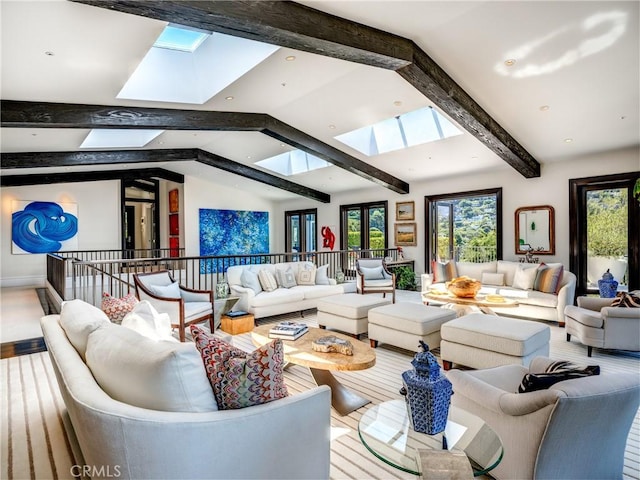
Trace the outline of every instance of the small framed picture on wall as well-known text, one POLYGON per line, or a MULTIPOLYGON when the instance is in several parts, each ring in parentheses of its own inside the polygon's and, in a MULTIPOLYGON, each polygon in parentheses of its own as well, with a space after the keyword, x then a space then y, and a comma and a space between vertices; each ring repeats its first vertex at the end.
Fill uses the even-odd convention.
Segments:
POLYGON ((413 223, 395 223, 394 234, 395 232, 395 246, 416 246, 417 244, 416 233, 417 235, 417 225, 414 221, 413 223))
POLYGON ((179 222, 179 214, 170 214, 169 217, 169 234, 173 236, 174 235, 179 235, 180 233, 179 222))
POLYGON ((410 221, 415 220, 415 201, 409 201, 407 202, 396 202, 396 221, 410 221))
POLYGON ((178 213, 179 211, 179 193, 178 189, 174 189, 174 190, 169 191, 169 213, 178 213))

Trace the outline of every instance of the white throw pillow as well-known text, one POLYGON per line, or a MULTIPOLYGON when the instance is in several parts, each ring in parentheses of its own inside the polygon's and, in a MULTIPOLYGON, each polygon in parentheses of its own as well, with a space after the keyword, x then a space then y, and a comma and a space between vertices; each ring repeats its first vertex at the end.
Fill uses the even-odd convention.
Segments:
POLYGON ((201 357, 193 343, 158 341, 151 340, 128 328, 112 324, 104 326, 94 331, 89 337, 87 345, 87 364, 100 387, 113 399, 138 407, 162 411, 187 412, 205 412, 218 410, 217 404, 207 377, 201 357))
POLYGON ((253 271, 249 268, 245 268, 241 275, 241 284, 243 287, 252 289, 256 294, 262 293, 262 288, 257 273, 253 271))
POLYGON ((537 265, 533 265, 529 266, 519 265, 516 271, 513 283, 511 287, 526 290, 531 290, 533 287, 537 272, 537 265))
POLYGON ((504 273, 493 273, 485 272, 483 274, 482 272, 481 283, 484 285, 504 286, 504 273))
POLYGON ((95 330, 102 326, 111 324, 110 320, 102 310, 90 304, 78 299, 67 301, 63 303, 60 315, 60 324, 65 332, 66 336, 84 361, 86 352, 88 336, 95 330))
POLYGON ((367 267, 360 267, 360 270, 365 280, 373 280, 384 279, 383 269, 382 265, 381 266, 369 268, 367 267))
POLYGON ((263 267, 258 273, 258 277, 260 284, 262 288, 265 292, 270 292, 276 290, 278 287, 276 279, 272 272, 263 267))
POLYGON ((181 298, 180 289, 178 282, 174 282, 170 284, 165 286, 155 285, 150 285, 149 289, 154 295, 165 298, 173 298, 171 299, 181 298))
POLYGON ((316 273, 315 280, 315 284, 318 285, 330 285, 331 283, 329 280, 328 273, 328 269, 329 265, 327 264, 317 268, 316 273))
POLYGON ((122 326, 135 331, 146 337, 157 341, 161 340, 178 341, 172 334, 171 320, 168 313, 159 313, 148 301, 144 300, 138 303, 131 312, 124 316, 122 326))

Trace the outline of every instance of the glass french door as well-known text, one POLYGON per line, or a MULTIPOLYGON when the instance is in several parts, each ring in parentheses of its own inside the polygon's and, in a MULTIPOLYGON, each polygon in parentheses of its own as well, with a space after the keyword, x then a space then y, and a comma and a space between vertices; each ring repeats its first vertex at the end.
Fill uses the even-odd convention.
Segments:
POLYGON ((452 259, 458 261, 483 262, 497 259, 502 257, 502 214, 501 189, 474 191, 425 197, 427 217, 427 261, 433 260, 444 261, 452 259))
POLYGON ((341 250, 349 250, 348 258, 342 261, 348 271, 355 269, 355 262, 360 256, 366 254, 361 250, 376 250, 372 252, 367 252, 366 255, 384 257, 388 243, 387 234, 387 223, 388 201, 376 202, 341 206, 341 250))
MULTIPOLYGON (((289 211, 285 211, 285 248, 287 252, 292 252, 296 253, 305 252, 315 252, 317 249, 317 209, 307 209, 309 210, 289 211)), ((297 257, 292 260, 299 260, 297 257)))
POLYGON ((570 180, 570 270, 577 275, 576 295, 599 294, 598 282, 608 270, 613 276, 618 283, 617 291, 626 291, 640 289, 640 198, 633 197, 633 188, 640 175, 637 171, 629 173, 570 180))

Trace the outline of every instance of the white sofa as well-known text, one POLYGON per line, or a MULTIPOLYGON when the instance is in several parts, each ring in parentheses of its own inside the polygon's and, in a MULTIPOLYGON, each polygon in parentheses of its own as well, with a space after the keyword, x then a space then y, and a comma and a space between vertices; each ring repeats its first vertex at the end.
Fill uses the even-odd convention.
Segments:
POLYGON ((302 285, 298 284, 289 288, 279 287, 271 292, 263 289, 256 290, 247 286, 247 281, 243 282, 243 271, 249 270, 256 274, 265 269, 275 276, 278 270, 286 271, 290 269, 297 281, 301 269, 316 268, 312 262, 287 262, 272 264, 263 264, 230 266, 227 271, 227 279, 232 296, 240 297, 233 310, 242 310, 252 313, 256 319, 270 316, 316 308, 318 300, 333 295, 356 292, 356 282, 350 282, 339 284, 332 278, 320 279, 320 275, 316 275, 316 281, 326 281, 327 284, 302 285))
MULTIPOLYGON (((104 327, 104 323, 96 314, 82 308, 76 308, 76 318, 71 321, 79 327, 68 337, 63 326, 69 330, 68 324, 60 317, 65 315, 65 303, 61 315, 44 316, 41 321, 42 330, 66 409, 65 426, 78 465, 93 466, 94 479, 110 476, 122 479, 194 479, 217 478, 221 479, 276 478, 328 478, 330 463, 330 388, 319 387, 264 404, 235 410, 185 412, 143 408, 116 400, 107 394, 96 381, 89 366, 94 336, 124 332, 128 328, 113 324, 104 327)), ((171 387, 175 390, 184 390, 189 395, 203 385, 199 377, 171 387)), ((165 342, 184 354, 191 347, 199 357, 194 343, 165 342)), ((140 356, 145 362, 149 354, 141 342, 140 356)), ((195 359, 189 350, 193 368, 195 359)), ((202 365, 202 377, 208 382, 202 365)))
MULTIPOLYGON (((565 268, 560 282, 560 288, 557 294, 546 293, 530 289, 517 288, 513 286, 517 270, 522 266, 526 268, 537 268, 540 264, 523 264, 519 262, 499 260, 491 262, 476 263, 472 262, 456 262, 457 276, 467 276, 482 281, 482 288, 479 294, 498 294, 508 298, 517 300, 519 304, 517 308, 503 307, 491 307, 500 316, 511 316, 521 318, 558 322, 559 326, 564 326, 565 319, 564 314, 565 306, 574 304, 576 281, 576 276, 565 268), (496 284, 502 276, 502 285, 496 284)), ((432 288, 444 288, 444 282, 432 284, 432 288)))

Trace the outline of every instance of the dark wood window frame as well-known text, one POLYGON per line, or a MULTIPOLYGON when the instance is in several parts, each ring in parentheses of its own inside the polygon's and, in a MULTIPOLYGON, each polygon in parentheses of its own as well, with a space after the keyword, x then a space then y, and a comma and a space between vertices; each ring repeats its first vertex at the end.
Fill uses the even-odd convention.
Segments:
POLYGON ((348 215, 347 212, 356 208, 359 208, 361 212, 361 248, 365 249, 363 245, 369 245, 369 215, 364 213, 373 208, 385 208, 384 221, 385 227, 384 246, 385 252, 388 248, 389 236, 389 223, 388 218, 389 212, 388 205, 388 201, 374 201, 340 206, 340 242, 341 250, 347 250, 348 215))
POLYGON ((586 195, 589 190, 628 188, 629 216, 628 230, 629 280, 628 291, 640 289, 640 200, 633 197, 633 188, 636 182, 640 177, 640 171, 602 176, 588 177, 569 180, 569 269, 577 276, 576 297, 595 292, 587 289, 587 244, 586 195))
POLYGON ((435 243, 434 232, 432 222, 434 217, 432 211, 437 201, 448 199, 458 199, 462 198, 495 195, 496 199, 496 253, 498 261, 503 259, 503 251, 502 192, 502 187, 478 190, 444 194, 425 196, 425 228, 427 229, 425 247, 425 272, 431 272, 431 261, 433 254, 433 247, 435 243))
POLYGON ((317 222, 317 208, 307 209, 285 211, 285 249, 289 248, 291 241, 292 232, 291 231, 291 217, 296 216, 300 216, 301 220, 300 231, 300 235, 301 245, 305 245, 305 248, 300 248, 301 252, 307 251, 306 226, 303 229, 302 220, 306 215, 311 214, 315 216, 314 230, 313 234, 317 246, 318 243, 317 222))

